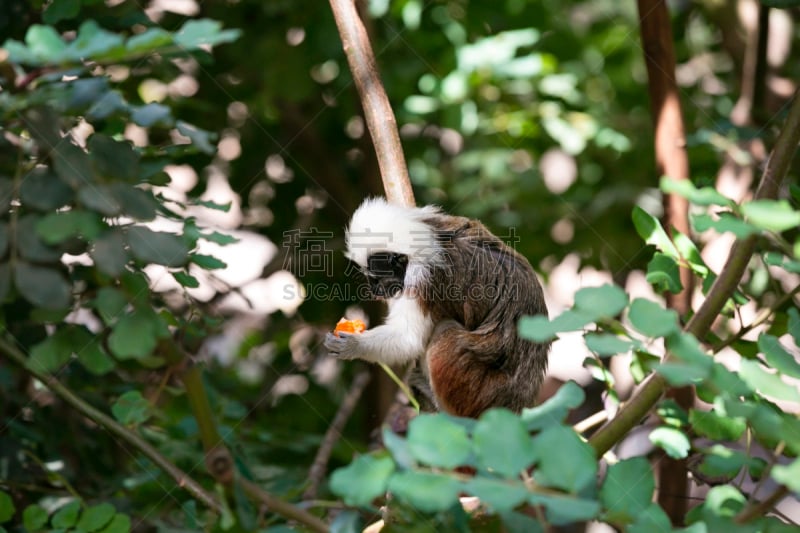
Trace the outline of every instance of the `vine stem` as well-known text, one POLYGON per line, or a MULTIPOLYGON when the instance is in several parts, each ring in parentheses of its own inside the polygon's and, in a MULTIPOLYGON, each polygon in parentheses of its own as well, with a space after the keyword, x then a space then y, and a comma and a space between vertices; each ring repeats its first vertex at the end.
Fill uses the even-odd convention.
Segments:
MULTIPOLYGON (((726 302, 736 288, 755 249, 757 235, 752 235, 744 239, 736 241, 722 270, 709 291, 705 300, 696 313, 684 327, 684 331, 690 333, 699 339, 705 337, 726 302)), ((659 374, 652 374, 621 409, 615 417, 603 426, 588 440, 598 457, 602 455, 623 438, 653 407, 666 389, 666 380, 659 374)), ((785 123, 779 135, 762 175, 754 199, 770 199, 776 197, 781 183, 785 176, 800 140, 800 96, 796 92, 785 123)), ((669 360, 671 355, 667 353, 664 359, 669 360)))
POLYGON ((172 478, 176 484, 187 491, 195 498, 209 508, 220 514, 223 512, 223 506, 215 497, 185 472, 172 463, 148 442, 107 415, 89 404, 79 397, 50 374, 34 368, 28 364, 28 359, 19 348, 4 338, 0 338, 0 351, 22 367, 46 386, 66 403, 114 435, 137 449, 172 478))

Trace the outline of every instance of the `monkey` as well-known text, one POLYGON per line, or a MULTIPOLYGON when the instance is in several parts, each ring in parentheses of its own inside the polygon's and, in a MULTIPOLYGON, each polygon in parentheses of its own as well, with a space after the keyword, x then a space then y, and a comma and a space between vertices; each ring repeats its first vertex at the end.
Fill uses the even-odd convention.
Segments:
POLYGON ((346 257, 357 265, 366 278, 371 296, 388 302, 388 313, 383 323, 360 334, 328 334, 324 343, 330 355, 342 359, 357 359, 394 365, 417 361, 430 388, 435 409, 457 416, 475 418, 489 408, 504 407, 518 413, 524 408, 533 406, 545 375, 550 345, 522 339, 517 335, 517 322, 524 315, 548 314, 542 288, 528 260, 494 235, 480 221, 447 214, 436 206, 404 207, 378 197, 367 199, 356 209, 346 230, 346 257))

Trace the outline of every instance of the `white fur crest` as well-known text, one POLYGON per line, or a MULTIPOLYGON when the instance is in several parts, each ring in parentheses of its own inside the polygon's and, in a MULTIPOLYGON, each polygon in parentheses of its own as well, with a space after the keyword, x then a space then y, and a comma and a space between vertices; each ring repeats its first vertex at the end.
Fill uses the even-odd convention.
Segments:
POLYGON ((388 251, 408 255, 409 263, 406 275, 406 286, 414 286, 425 277, 429 271, 429 266, 439 260, 442 253, 432 228, 424 222, 424 218, 440 213, 439 208, 432 206, 418 207, 406 207, 389 203, 383 198, 367 198, 354 213, 346 233, 347 249, 346 256, 361 266, 366 266, 369 255, 381 251, 388 251))

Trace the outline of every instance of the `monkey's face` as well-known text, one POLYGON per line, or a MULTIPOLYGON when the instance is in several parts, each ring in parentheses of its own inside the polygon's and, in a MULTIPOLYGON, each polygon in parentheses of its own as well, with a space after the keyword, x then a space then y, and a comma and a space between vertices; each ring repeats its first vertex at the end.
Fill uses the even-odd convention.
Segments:
POLYGON ((366 266, 363 270, 368 282, 372 296, 379 299, 390 298, 395 296, 403 290, 406 271, 408 264, 408 255, 391 252, 375 252, 368 256, 366 266))

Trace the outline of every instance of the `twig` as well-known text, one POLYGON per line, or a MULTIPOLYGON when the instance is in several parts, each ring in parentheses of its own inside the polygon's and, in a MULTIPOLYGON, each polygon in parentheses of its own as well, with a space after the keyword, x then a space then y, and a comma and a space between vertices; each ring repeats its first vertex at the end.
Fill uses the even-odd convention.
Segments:
POLYGON ((221 514, 223 510, 221 503, 195 480, 171 462, 150 444, 138 435, 129 430, 76 395, 50 374, 36 369, 27 364, 28 360, 23 352, 4 338, 0 338, 0 351, 26 370, 58 396, 66 403, 111 433, 134 447, 170 476, 178 486, 185 489, 195 498, 209 508, 221 514))
POLYGON ((276 497, 263 490, 256 484, 246 479, 239 479, 238 482, 244 490, 246 494, 252 498, 258 500, 269 508, 269 510, 288 519, 296 521, 319 533, 328 533, 329 529, 328 525, 320 519, 304 510, 299 508, 276 497))
POLYGON ((329 0, 351 72, 361 100, 368 128, 372 137, 387 199, 391 202, 407 206, 415 206, 413 194, 397 127, 396 119, 379 76, 374 55, 364 26, 359 16, 353 0, 329 0))
POLYGON ((322 441, 309 471, 309 485, 302 497, 307 500, 316 498, 319 485, 324 478, 331 453, 336 442, 340 437, 346 423, 350 417, 363 391, 370 379, 370 372, 364 368, 355 376, 348 391, 322 441))
POLYGON ((576 433, 580 434, 604 422, 608 419, 608 413, 606 410, 602 410, 584 419, 573 425, 573 429, 576 433))
POLYGON ((800 291, 800 284, 788 293, 784 294, 781 298, 768 308, 763 309, 759 312, 751 323, 743 327, 736 333, 719 342, 712 347, 712 352, 716 353, 732 344, 738 340, 742 339, 745 335, 754 329, 763 324, 779 309, 785 304, 796 296, 800 291))
POLYGON ((737 524, 743 524, 751 520, 762 516, 776 505, 781 499, 787 495, 789 491, 785 485, 780 485, 775 491, 762 501, 749 505, 737 514, 734 520, 737 524))
MULTIPOLYGON (((683 330, 699 338, 703 338, 710 331, 711 325, 738 284, 755 249, 756 235, 735 242, 723 269, 709 291, 706 299, 683 330)), ((616 417, 598 430, 589 440, 598 457, 606 452, 640 421, 658 401, 666 387, 666 382, 660 374, 651 374, 636 394, 621 408, 616 417)), ((796 93, 788 116, 765 168, 755 195, 757 199, 776 198, 780 184, 785 176, 800 139, 800 97, 796 93)), ((669 359, 670 354, 666 354, 665 359, 669 359)))

